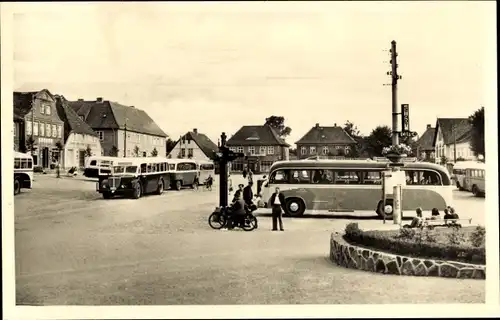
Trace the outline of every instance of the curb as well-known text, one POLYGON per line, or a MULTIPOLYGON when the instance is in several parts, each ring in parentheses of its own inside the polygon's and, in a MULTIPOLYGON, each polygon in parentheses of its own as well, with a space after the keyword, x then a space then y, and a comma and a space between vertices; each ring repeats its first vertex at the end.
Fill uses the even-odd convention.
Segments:
POLYGON ((348 268, 386 274, 401 275, 456 278, 467 279, 486 279, 486 266, 452 261, 445 261, 420 258, 415 258, 387 253, 360 247, 347 243, 339 233, 332 233, 330 241, 330 260, 339 265, 348 268))

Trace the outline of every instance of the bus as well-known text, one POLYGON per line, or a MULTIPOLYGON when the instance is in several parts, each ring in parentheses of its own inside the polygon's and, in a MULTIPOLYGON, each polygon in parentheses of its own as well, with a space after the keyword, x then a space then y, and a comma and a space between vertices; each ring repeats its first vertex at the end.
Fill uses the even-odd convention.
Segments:
POLYGON ((485 196, 485 163, 476 163, 474 166, 468 167, 465 170, 464 188, 465 190, 473 193, 475 197, 485 196))
POLYGON ((196 161, 188 159, 168 159, 169 167, 170 182, 172 189, 177 190, 181 190, 181 187, 188 186, 194 189, 197 189, 199 182, 198 178, 199 174, 198 165, 196 161))
POLYGON ((113 166, 113 162, 119 159, 125 159, 123 158, 104 156, 91 156, 86 159, 84 171, 84 176, 88 178, 97 178, 102 175, 110 174, 113 166))
POLYGON ((30 154, 22 153, 14 151, 14 196, 20 193, 22 188, 28 189, 32 189, 33 173, 33 159, 30 154))
POLYGON ((476 168, 480 169, 483 168, 484 164, 480 162, 472 161, 459 161, 453 166, 452 173, 452 179, 453 179, 455 183, 457 188, 461 191, 463 191, 472 188, 467 186, 466 175, 466 169, 472 169, 476 168))
POLYGON ((109 199, 117 195, 122 195, 129 196, 135 199, 139 199, 144 194, 154 193, 161 195, 167 189, 170 184, 169 165, 168 158, 158 157, 142 158, 122 158, 114 161, 112 169, 110 174, 106 176, 99 176, 99 181, 96 186, 96 191, 102 194, 104 199, 109 199))
POLYGON ((269 207, 268 201, 277 186, 286 198, 284 209, 287 216, 302 216, 306 210, 327 210, 331 212, 353 212, 357 210, 374 210, 380 217, 391 218, 392 210, 385 213, 384 209, 386 205, 392 206, 391 196, 394 184, 402 184, 402 210, 414 212, 418 207, 429 211, 435 208, 442 210, 451 204, 453 187, 447 168, 436 164, 424 162, 406 162, 399 173, 400 178, 396 181, 390 176, 395 174, 389 166, 388 160, 379 161, 369 160, 305 160, 283 161, 276 162, 272 165, 268 179, 264 182, 262 190, 262 198, 265 207, 269 207))
POLYGON ((204 184, 208 177, 211 176, 215 181, 215 165, 213 161, 203 160, 199 160, 197 161, 199 173, 198 180, 200 184, 204 184))

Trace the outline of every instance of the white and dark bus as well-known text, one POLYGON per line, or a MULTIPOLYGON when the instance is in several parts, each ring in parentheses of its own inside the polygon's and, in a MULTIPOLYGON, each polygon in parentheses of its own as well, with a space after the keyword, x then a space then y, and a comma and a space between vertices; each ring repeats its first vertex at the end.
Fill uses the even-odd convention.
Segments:
POLYGON ((198 180, 200 184, 205 184, 205 182, 209 176, 211 176, 215 182, 215 165, 213 161, 205 160, 207 161, 199 160, 197 161, 199 173, 198 180))
POLYGON ((198 165, 195 160, 185 159, 167 159, 169 164, 169 168, 170 182, 172 189, 177 190, 181 190, 181 188, 187 186, 196 189, 199 183, 199 174, 198 165))
POLYGON ((114 162, 111 174, 107 176, 99 176, 99 181, 96 187, 97 191, 102 194, 105 199, 111 198, 117 195, 122 195, 131 197, 137 199, 146 194, 155 193, 160 195, 167 189, 170 184, 169 165, 169 159, 161 157, 152 157, 148 158, 124 158, 114 162))
POLYGON ((360 160, 296 160, 276 162, 272 165, 268 179, 264 182, 262 190, 262 199, 267 206, 275 187, 279 187, 286 199, 285 208, 285 213, 290 216, 302 216, 306 210, 338 212, 369 211, 375 211, 379 216, 389 218, 393 213, 387 214, 383 211, 386 204, 393 206, 391 201, 386 201, 388 195, 392 194, 392 188, 395 183, 402 185, 403 211, 409 211, 414 212, 419 206, 425 211, 429 211, 435 208, 442 210, 451 205, 453 185, 448 172, 446 168, 436 164, 424 162, 407 162, 401 169, 405 173, 398 182, 391 181, 391 171, 388 167, 388 161, 360 160))
POLYGON ((22 153, 14 151, 14 195, 20 194, 22 188, 28 189, 32 189, 33 173, 33 159, 30 154, 22 153))
POLYGON ((86 159, 85 164, 84 172, 84 176, 88 178, 97 178, 100 176, 110 174, 112 170, 113 164, 116 160, 125 159, 123 158, 104 156, 91 156, 86 159))

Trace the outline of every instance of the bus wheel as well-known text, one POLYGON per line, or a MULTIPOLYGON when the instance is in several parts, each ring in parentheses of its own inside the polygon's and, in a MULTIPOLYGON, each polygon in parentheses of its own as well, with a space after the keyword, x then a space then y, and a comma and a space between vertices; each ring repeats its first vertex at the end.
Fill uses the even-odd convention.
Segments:
POLYGON ((21 191, 21 184, 18 178, 15 178, 14 183, 14 195, 16 195, 20 193, 21 191))
POLYGON ((291 198, 286 200, 285 213, 289 216, 296 217, 301 216, 304 214, 305 210, 305 206, 304 202, 300 199, 296 198, 291 198))
POLYGON ((160 179, 157 186, 157 191, 155 192, 159 195, 161 195, 163 193, 164 189, 164 184, 163 179, 160 179))
POLYGON ((133 198, 135 199, 139 199, 141 197, 142 193, 141 185, 138 181, 134 186, 133 194, 133 198))
POLYGON ((175 183, 175 190, 179 191, 180 190, 182 186, 182 182, 179 180, 178 179, 175 183))
POLYGON ((478 197, 479 195, 479 191, 476 185, 473 185, 472 188, 472 192, 474 196, 478 197))
POLYGON ((385 213, 385 210, 383 201, 380 201, 378 204, 377 209, 377 213, 379 216, 379 217, 383 219, 385 216, 385 219, 392 219, 392 215, 393 209, 392 204, 389 204, 387 205, 391 207, 391 211, 389 214, 385 213))

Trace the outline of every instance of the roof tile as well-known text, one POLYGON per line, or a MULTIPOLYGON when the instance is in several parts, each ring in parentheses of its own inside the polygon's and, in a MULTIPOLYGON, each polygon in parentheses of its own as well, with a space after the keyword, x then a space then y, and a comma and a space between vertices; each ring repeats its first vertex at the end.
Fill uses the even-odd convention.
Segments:
POLYGON ((311 128, 296 144, 354 144, 358 143, 341 127, 337 126, 329 126, 329 127, 317 125, 311 128))
POLYGON ((251 145, 255 146, 264 145, 271 145, 290 146, 284 140, 280 138, 276 131, 268 125, 252 125, 250 126, 244 126, 239 129, 226 143, 227 146, 246 146, 251 145))

